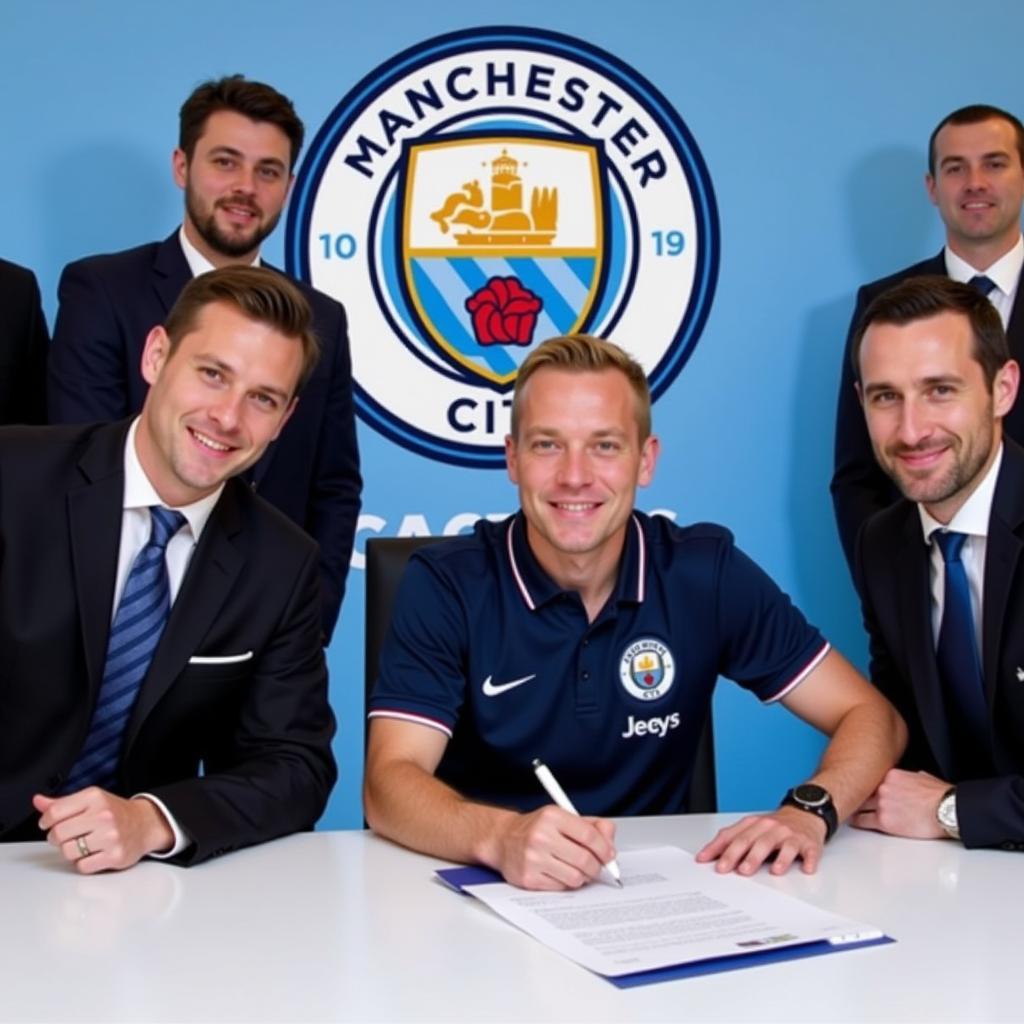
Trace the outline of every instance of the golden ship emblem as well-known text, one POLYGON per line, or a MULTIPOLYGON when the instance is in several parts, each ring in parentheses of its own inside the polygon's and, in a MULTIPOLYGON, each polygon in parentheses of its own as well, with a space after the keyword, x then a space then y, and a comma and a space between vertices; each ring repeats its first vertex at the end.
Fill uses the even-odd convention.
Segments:
POLYGON ((550 245, 557 234, 558 204, 558 189, 553 187, 534 187, 531 192, 529 213, 523 207, 523 181, 519 174, 519 162, 504 149, 491 163, 491 200, 489 209, 478 180, 466 181, 461 190, 449 194, 440 208, 430 213, 430 218, 437 223, 442 233, 447 234, 455 225, 469 228, 453 235, 456 244, 466 246, 490 246, 506 248, 521 246, 550 245))

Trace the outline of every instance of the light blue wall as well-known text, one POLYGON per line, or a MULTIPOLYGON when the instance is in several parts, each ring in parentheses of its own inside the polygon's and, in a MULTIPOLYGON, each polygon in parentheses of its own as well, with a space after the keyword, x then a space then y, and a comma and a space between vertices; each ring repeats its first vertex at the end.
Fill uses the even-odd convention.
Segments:
MULTIPOLYGON (((855 4, 737 1, 714 4, 633 0, 627 4, 534 0, 483 10, 447 0, 387 3, 311 2, 294 4, 181 0, 172 4, 41 0, 6 4, 0 29, 0 74, 5 142, 0 167, 1 254, 37 270, 52 323, 59 270, 70 259, 162 237, 179 221, 181 202, 168 171, 179 104, 200 79, 237 71, 271 82, 292 98, 312 133, 356 80, 400 49, 438 33, 490 22, 529 25, 574 34, 619 56, 655 84, 676 107, 703 151, 719 201, 722 258, 717 296, 697 352, 654 410, 666 453, 643 505, 675 508, 681 520, 723 521, 841 650, 863 665, 864 647, 857 609, 836 540, 828 497, 834 406, 842 343, 856 285, 938 249, 942 236, 922 186, 927 134, 944 112, 970 102, 989 102, 1023 112, 1019 57, 1024 6, 999 0, 974 17, 952 0, 869 0, 855 4)), ((730 686, 722 686, 716 704, 721 800, 728 810, 769 805, 810 768, 821 745, 814 735, 779 709, 766 711, 730 686)), ((454 513, 511 511, 515 496, 500 472, 460 470, 415 458, 360 425, 366 484, 364 511, 386 521, 385 536, 408 514, 421 513, 436 533, 454 513)), ((353 570, 342 622, 330 652, 341 778, 324 823, 338 828, 360 824, 363 578, 353 570)), ((281 228, 264 253, 283 264, 281 228)))

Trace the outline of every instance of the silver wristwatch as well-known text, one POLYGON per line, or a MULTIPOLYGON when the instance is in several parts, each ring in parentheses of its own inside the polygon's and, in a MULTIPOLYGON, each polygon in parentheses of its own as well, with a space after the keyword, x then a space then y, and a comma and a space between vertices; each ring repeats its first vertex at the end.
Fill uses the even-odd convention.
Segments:
POLYGON ((960 836, 958 821, 956 799, 956 787, 950 787, 944 794, 937 807, 937 821, 948 837, 959 840, 960 836))

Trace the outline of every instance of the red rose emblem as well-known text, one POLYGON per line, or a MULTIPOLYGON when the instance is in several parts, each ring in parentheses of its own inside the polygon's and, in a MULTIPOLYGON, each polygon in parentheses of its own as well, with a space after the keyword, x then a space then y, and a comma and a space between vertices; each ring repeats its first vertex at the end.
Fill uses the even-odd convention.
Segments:
POLYGON ((543 302, 539 297, 524 287, 516 277, 495 277, 466 300, 465 306, 471 315, 476 340, 480 345, 503 344, 529 345, 532 340, 538 314, 543 307, 543 302))

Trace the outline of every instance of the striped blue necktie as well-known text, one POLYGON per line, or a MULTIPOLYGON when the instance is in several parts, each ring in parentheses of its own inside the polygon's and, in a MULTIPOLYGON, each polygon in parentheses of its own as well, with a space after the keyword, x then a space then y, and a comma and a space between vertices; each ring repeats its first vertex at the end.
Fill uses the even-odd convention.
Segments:
POLYGON ((186 522, 181 513, 159 506, 152 506, 150 538, 134 560, 112 623, 103 678, 85 743, 63 787, 63 792, 73 792, 90 785, 112 788, 117 776, 125 728, 169 615, 170 603, 165 553, 168 542, 186 522))

